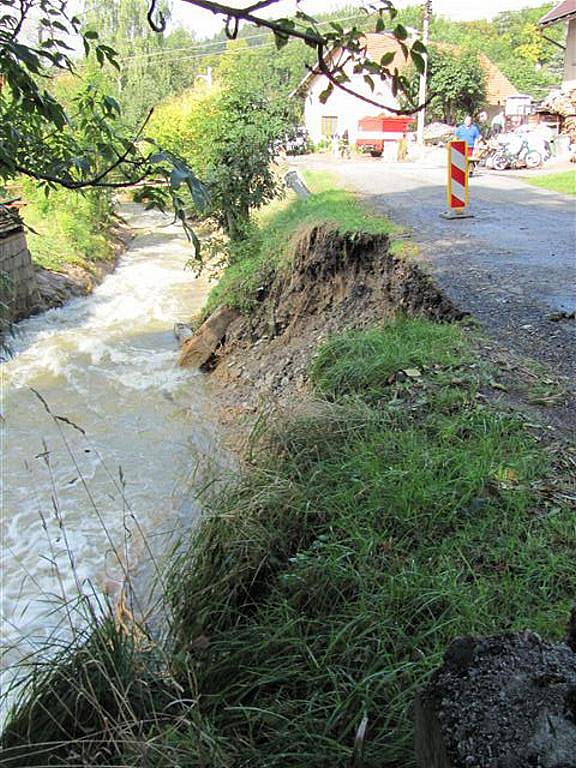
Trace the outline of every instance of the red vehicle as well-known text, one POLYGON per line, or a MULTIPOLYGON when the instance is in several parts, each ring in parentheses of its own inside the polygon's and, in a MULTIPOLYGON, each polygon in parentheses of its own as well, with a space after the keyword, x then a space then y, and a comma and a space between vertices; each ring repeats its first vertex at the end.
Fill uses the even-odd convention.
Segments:
POLYGON ((358 124, 358 131, 356 145, 360 152, 368 153, 375 157, 379 157, 383 154, 385 143, 390 142, 398 142, 408 129, 409 125, 413 122, 413 118, 409 116, 388 116, 383 114, 375 117, 366 117, 360 120, 358 124))

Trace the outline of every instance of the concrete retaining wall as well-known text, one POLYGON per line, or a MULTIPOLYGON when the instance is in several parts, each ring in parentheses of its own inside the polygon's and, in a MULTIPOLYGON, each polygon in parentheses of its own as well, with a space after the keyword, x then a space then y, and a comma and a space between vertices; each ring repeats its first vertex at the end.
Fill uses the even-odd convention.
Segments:
POLYGON ((31 310, 38 304, 39 298, 35 274, 30 253, 27 247, 25 233, 21 225, 15 223, 7 225, 5 219, 0 230, 0 300, 5 306, 1 308, 4 319, 13 322, 30 314, 31 310))

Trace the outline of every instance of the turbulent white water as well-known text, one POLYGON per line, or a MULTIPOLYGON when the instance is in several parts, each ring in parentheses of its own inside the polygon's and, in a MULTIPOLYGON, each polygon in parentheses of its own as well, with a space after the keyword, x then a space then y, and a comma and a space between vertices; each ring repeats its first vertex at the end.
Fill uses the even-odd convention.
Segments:
POLYGON ((177 345, 172 329, 175 321, 187 321, 202 305, 209 287, 205 278, 197 279, 184 266, 192 253, 183 233, 157 213, 144 212, 132 205, 122 211, 137 234, 115 270, 90 297, 75 299, 65 306, 20 323, 13 358, 3 364, 2 405, 3 422, 1 546, 2 566, 1 640, 6 649, 5 665, 27 652, 63 618, 50 612, 60 596, 94 588, 97 594, 114 591, 125 569, 145 560, 146 549, 137 530, 141 527, 152 546, 161 533, 175 526, 179 515, 193 515, 189 493, 196 461, 214 454, 216 437, 207 383, 200 374, 176 367, 177 345), (66 420, 54 419, 33 389, 41 395, 52 414, 66 420))

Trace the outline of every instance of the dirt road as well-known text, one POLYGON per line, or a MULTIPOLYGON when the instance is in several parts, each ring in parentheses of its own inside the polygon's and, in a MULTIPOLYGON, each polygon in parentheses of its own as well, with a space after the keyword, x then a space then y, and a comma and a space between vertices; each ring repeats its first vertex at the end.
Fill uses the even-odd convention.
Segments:
POLYGON ((491 335, 507 347, 536 358, 560 375, 573 377, 576 370, 576 320, 553 320, 559 313, 576 310, 576 199, 532 187, 517 176, 484 171, 471 179, 470 196, 474 218, 448 222, 438 215, 446 209, 445 172, 442 162, 435 159, 419 164, 393 164, 369 158, 346 161, 332 161, 313 157, 297 159, 296 165, 338 172, 345 186, 359 191, 368 203, 408 228, 430 270, 444 291, 463 308, 478 318, 491 335))

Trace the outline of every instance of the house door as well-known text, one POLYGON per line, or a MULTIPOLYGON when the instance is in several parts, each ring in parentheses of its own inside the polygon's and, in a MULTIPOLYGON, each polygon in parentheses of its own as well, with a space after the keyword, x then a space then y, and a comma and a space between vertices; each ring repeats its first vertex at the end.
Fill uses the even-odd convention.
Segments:
POLYGON ((322 137, 330 139, 333 135, 337 133, 338 125, 338 116, 321 116, 321 131, 322 137))

